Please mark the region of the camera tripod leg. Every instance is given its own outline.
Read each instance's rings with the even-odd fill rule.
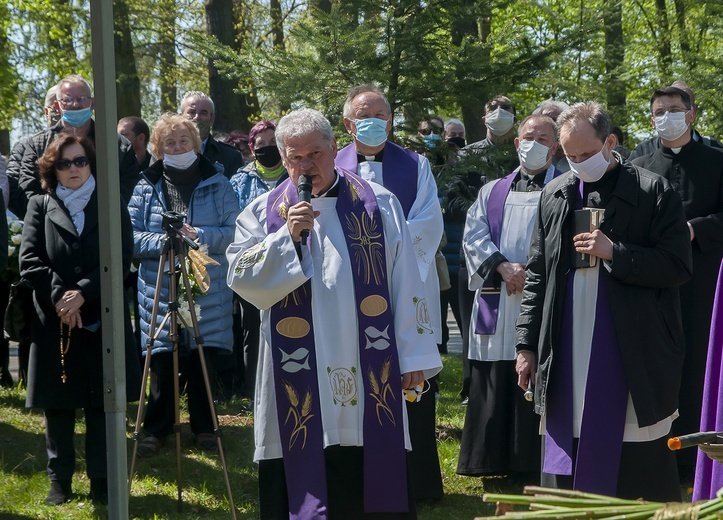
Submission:
[[[194,305],[191,296],[191,289],[185,262],[180,262],[182,278],[187,297],[195,342],[199,351],[199,358],[207,397],[219,455],[221,462],[226,485],[229,502],[231,508],[232,518],[236,520],[236,510],[232,492],[221,436],[221,431],[219,427],[214,400],[206,363],[202,337],[199,332],[197,318]]]
[[[145,408],[145,402],[147,386],[147,381],[150,370],[150,365],[152,346],[158,332],[156,332],[156,321],[158,313],[160,294],[160,285],[166,260],[164,255],[168,252],[167,244],[165,244],[161,255],[157,275],[157,281],[154,296],[149,334],[144,362],[144,367],[142,375],[138,411],[133,436],[133,449],[129,474],[128,486],[130,495],[137,456],[139,438],[141,425]],[[162,331],[165,320],[157,330]]]

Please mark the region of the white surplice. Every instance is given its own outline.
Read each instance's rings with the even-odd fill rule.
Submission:
[[[416,197],[407,217],[407,222],[416,255],[420,276],[424,282],[426,307],[429,325],[424,325],[434,336],[436,343],[441,344],[442,339],[439,279],[435,263],[435,256],[441,241],[443,230],[443,220],[436,183],[434,179],[428,159],[419,155]],[[357,174],[365,180],[384,185],[384,174],[381,162],[374,161],[360,162],[357,167]],[[388,176],[395,172],[387,172]]]
[[[303,246],[300,259],[286,225],[270,235],[267,231],[266,209],[268,193],[254,200],[238,217],[235,239],[227,251],[229,266],[228,285],[243,298],[260,308],[262,321],[255,407],[255,461],[282,457],[273,374],[270,327],[270,307],[310,279],[312,290],[312,306],[317,368],[325,446],[336,445],[363,446],[364,380],[359,368],[359,339],[352,267],[356,264],[350,257],[335,207],[336,197],[313,198],[312,205],[320,213],[308,238],[310,250]],[[394,323],[401,374],[422,369],[427,379],[439,372],[442,365],[433,336],[420,327],[417,304],[424,292],[416,262],[416,257],[400,204],[392,194],[382,187],[372,183],[383,221],[390,300],[389,304],[394,314]],[[410,448],[405,406],[404,411],[405,443]]]
[[[482,187],[475,202],[468,211],[462,243],[469,274],[468,287],[476,292],[470,323],[469,340],[469,359],[479,361],[489,361],[512,360],[516,359],[515,340],[515,324],[520,311],[522,292],[508,296],[505,282],[501,282],[501,291],[496,332],[492,335],[475,334],[476,321],[479,307],[480,290],[485,281],[476,271],[492,255],[499,251],[509,262],[526,264],[541,191],[523,192],[510,191],[505,202],[499,248],[492,243],[487,215],[487,206],[492,188],[500,180],[495,180]]]

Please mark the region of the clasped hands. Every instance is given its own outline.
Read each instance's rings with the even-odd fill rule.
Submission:
[[[506,290],[508,296],[521,292],[524,286],[526,277],[525,272],[525,264],[519,263],[513,263],[506,261],[499,264],[496,269],[501,276],[506,285]]]
[[[82,322],[80,310],[85,300],[82,294],[79,290],[68,290],[63,295],[59,301],[55,305],[56,312],[62,323],[66,325],[71,329],[75,327],[82,328]]]

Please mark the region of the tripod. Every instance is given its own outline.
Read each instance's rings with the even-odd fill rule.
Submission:
[[[182,510],[181,451],[181,436],[179,398],[179,348],[178,319],[191,331],[199,352],[199,357],[218,450],[222,466],[233,520],[237,519],[217,417],[203,349],[203,340],[199,331],[185,259],[184,241],[195,250],[199,246],[179,231],[182,220],[163,214],[163,227],[166,231],[162,251],[160,256],[144,364],[138,411],[133,438],[134,442],[129,477],[129,495],[137,456],[140,427],[145,408],[146,386],[149,373],[152,347],[168,321],[170,330],[169,337],[172,344],[172,353],[174,381],[174,429],[176,445],[177,491],[178,512]],[[189,308],[192,327],[191,329],[179,313],[176,260],[180,265],[180,272]],[[164,270],[167,261],[169,268],[169,298],[167,311],[160,324],[156,327]]]

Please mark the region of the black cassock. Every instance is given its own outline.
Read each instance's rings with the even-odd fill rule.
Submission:
[[[679,435],[699,431],[704,377],[712,310],[717,277],[723,254],[723,151],[692,140],[676,153],[669,148],[662,147],[649,154],[634,159],[632,163],[663,176],[670,181],[681,197],[686,217],[693,227],[695,237],[692,242],[693,276],[691,281],[680,287],[682,320],[686,341],[686,358],[684,364],[680,394],[679,417],[673,424],[673,434]],[[693,469],[695,462],[696,450],[682,450],[679,454],[679,466],[685,470]]]

